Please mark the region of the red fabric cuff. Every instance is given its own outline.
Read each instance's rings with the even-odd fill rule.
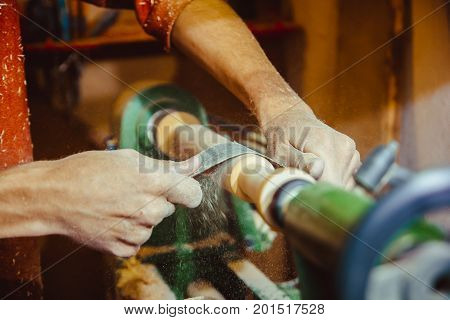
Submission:
[[[171,42],[171,32],[176,20],[181,12],[192,0],[135,0],[135,9],[138,20],[141,24],[146,32],[156,37],[164,42],[166,51],[170,50]]]

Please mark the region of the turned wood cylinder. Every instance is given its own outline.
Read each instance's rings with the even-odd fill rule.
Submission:
[[[293,180],[298,179],[313,181],[313,179],[301,170],[290,168],[283,168],[275,169],[269,160],[257,154],[246,154],[230,160],[224,173],[223,180],[223,187],[230,192],[244,200],[255,204],[259,212],[267,222],[273,225],[276,224],[270,219],[269,207],[276,190],[286,183]],[[172,112],[163,117],[157,125],[156,137],[158,146],[161,151],[174,159],[183,160],[192,157],[204,150],[218,144],[229,142],[229,140],[206,127],[199,124],[199,120],[187,113],[181,112]]]

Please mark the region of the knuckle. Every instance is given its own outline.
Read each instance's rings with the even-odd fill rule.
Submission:
[[[145,210],[143,209],[141,209],[137,211],[134,215],[136,218],[140,218],[144,216],[145,214]]]
[[[352,151],[356,151],[356,144],[353,139],[347,138],[346,143],[347,148]]]
[[[280,152],[280,146],[283,145],[288,144],[286,137],[286,136],[284,133],[277,135],[272,134],[272,135],[267,136],[267,146],[266,144],[267,153],[271,155],[275,155]]]
[[[128,234],[133,232],[135,228],[135,227],[132,222],[127,219],[129,219],[131,218],[129,217],[126,219],[121,220],[118,224],[115,229],[116,229],[117,236],[125,236]]]
[[[343,134],[339,133],[338,138],[337,140],[340,145],[347,150],[351,151],[355,151],[356,149],[356,145],[354,141],[354,140]]]
[[[276,142],[282,140],[283,140],[286,135],[283,128],[279,126],[275,125],[273,125],[266,127],[264,130],[264,134],[268,142]]]
[[[337,133],[335,137],[334,142],[336,148],[340,148],[338,149],[346,152],[346,154],[352,153],[351,154],[353,157],[353,154],[356,150],[356,144],[354,140],[347,136],[341,133]]]
[[[288,165],[290,161],[289,160],[293,151],[293,147],[289,145],[284,143],[280,143],[268,149],[268,154],[275,160],[281,164],[285,166],[287,166]]]

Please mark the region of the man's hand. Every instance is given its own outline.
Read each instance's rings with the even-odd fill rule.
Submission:
[[[134,255],[142,244],[148,240],[152,232],[152,228],[175,211],[175,204],[181,204],[191,208],[198,206],[203,195],[198,182],[187,176],[196,170],[198,165],[191,160],[179,163],[149,159],[130,149],[110,152],[96,151],[81,153],[58,161],[38,162],[7,171],[0,181],[7,188],[1,197],[9,197],[5,213],[0,208],[0,234],[2,230],[2,216],[13,228],[9,228],[10,236],[27,236],[49,234],[63,234],[91,247],[124,257]],[[19,217],[14,217],[14,212],[21,212]]]
[[[313,113],[309,109],[302,107],[294,107],[278,114],[273,114],[271,119],[269,116],[266,121],[262,126],[268,140],[268,153],[275,159],[281,163],[288,166],[297,167],[304,170],[318,180],[325,181],[349,188],[353,186],[353,174],[360,164],[360,156],[352,139],[326,125],[315,117]]]

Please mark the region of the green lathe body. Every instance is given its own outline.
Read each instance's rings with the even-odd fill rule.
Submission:
[[[283,229],[291,242],[299,253],[305,257],[324,267],[329,267],[335,260],[339,251],[352,228],[374,203],[369,197],[352,192],[347,191],[327,183],[320,182],[305,187],[298,191],[296,195],[283,209]]]

